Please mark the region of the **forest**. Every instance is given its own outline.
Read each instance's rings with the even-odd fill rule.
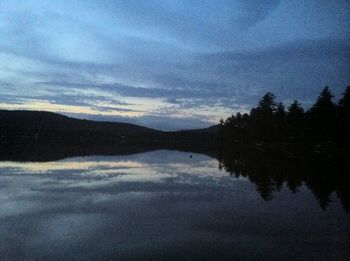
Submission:
[[[348,157],[349,153],[350,113],[350,86],[348,86],[337,104],[333,100],[333,95],[328,86],[324,88],[313,105],[306,112],[298,100],[293,101],[287,108],[281,102],[277,102],[274,94],[270,93],[265,94],[259,102],[257,107],[253,108],[250,112],[245,114],[237,113],[220,122],[218,137],[219,148],[218,153],[219,167],[225,170],[235,177],[246,177],[255,184],[257,190],[265,201],[272,199],[274,192],[279,191],[285,187],[295,192],[305,184],[313,193],[322,208],[325,209],[331,201],[331,194],[335,192],[346,211],[350,211],[350,182]]]
[[[250,113],[243,113],[238,112],[225,120],[221,118],[218,137],[221,147],[237,147],[251,145],[256,147],[263,146],[267,144],[271,146],[282,146],[286,147],[298,144],[304,147],[309,146],[316,150],[327,149],[332,149],[332,144],[336,144],[337,151],[340,145],[345,149],[349,142],[350,124],[350,86],[348,86],[337,104],[333,100],[334,96],[329,87],[325,87],[319,95],[315,103],[307,110],[304,109],[299,101],[295,100],[287,107],[281,102],[277,102],[275,94],[268,92],[262,97],[257,106],[251,109]]]

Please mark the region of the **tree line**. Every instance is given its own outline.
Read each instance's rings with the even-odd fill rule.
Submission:
[[[325,87],[321,92],[316,101],[306,112],[300,102],[295,100],[287,107],[281,102],[276,102],[276,97],[273,93],[269,92],[262,97],[257,106],[251,109],[250,113],[243,114],[239,112],[226,119],[220,119],[219,142],[225,146],[254,144],[256,146],[264,144],[310,144],[316,146],[322,146],[326,144],[334,143],[349,144],[350,122],[350,86],[348,86],[338,103],[333,102],[334,96],[329,87]]]
[[[218,158],[220,163],[220,169],[224,169],[233,175],[246,177],[255,184],[257,190],[266,201],[272,199],[274,192],[286,187],[295,192],[304,184],[313,192],[321,207],[325,209],[331,200],[331,195],[334,191],[342,203],[345,210],[350,211],[350,197],[349,188],[350,184],[348,156],[349,152],[350,136],[350,86],[348,86],[342,96],[336,104],[333,100],[334,96],[327,86],[323,89],[314,103],[308,110],[304,109],[299,101],[295,100],[287,107],[282,103],[276,101],[276,96],[269,92],[262,97],[257,106],[251,109],[250,113],[236,113],[225,120],[221,119],[218,136],[219,144]]]

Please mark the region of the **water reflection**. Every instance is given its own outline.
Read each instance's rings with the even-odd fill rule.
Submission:
[[[256,185],[256,189],[260,194],[264,200],[271,200],[275,192],[279,191],[283,188],[289,188],[294,194],[298,191],[300,187],[304,185],[310,189],[319,203],[322,209],[326,209],[330,202],[332,193],[335,193],[340,199],[346,212],[350,210],[350,181],[348,164],[343,154],[334,155],[326,154],[308,153],[301,151],[291,153],[291,151],[272,150],[264,149],[265,150],[233,151],[224,151],[219,154],[219,168],[225,170],[235,177],[247,177],[250,181]]]
[[[66,260],[87,259],[125,259],[222,260],[243,259],[276,260],[295,259],[344,259],[347,255],[350,230],[349,213],[344,210],[335,193],[329,193],[327,198],[333,201],[324,211],[313,197],[316,190],[310,190],[312,182],[297,178],[294,182],[276,162],[276,172],[263,165],[271,162],[266,159],[256,162],[251,158],[232,162],[227,155],[220,157],[220,166],[238,177],[232,177],[225,171],[219,170],[217,159],[201,154],[163,150],[129,155],[76,157],[46,162],[24,162],[0,161],[0,252],[2,259],[16,260],[31,259],[62,259]],[[253,163],[260,164],[255,167],[242,167]],[[299,190],[295,195],[287,187]],[[258,173],[264,173],[263,177],[258,177]],[[273,196],[274,200],[264,201]],[[279,193],[273,193],[278,187]]]

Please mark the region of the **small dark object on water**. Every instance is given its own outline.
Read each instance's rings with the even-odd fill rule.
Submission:
[[[190,155],[190,158],[192,158],[192,155]]]

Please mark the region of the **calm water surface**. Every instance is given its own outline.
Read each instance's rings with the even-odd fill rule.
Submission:
[[[326,210],[322,209],[309,189],[302,185],[295,194],[283,187],[279,192],[274,192],[273,199],[267,201],[262,198],[248,178],[236,178],[219,169],[217,160],[204,155],[173,151],[154,151],[145,153],[123,156],[103,156],[77,157],[51,162],[0,162],[0,252],[2,260],[62,259],[67,260],[108,259],[192,260],[196,259],[227,260],[238,259],[265,260],[346,260],[349,256],[350,228],[350,214],[344,210],[335,194],[331,195],[331,202]]]

